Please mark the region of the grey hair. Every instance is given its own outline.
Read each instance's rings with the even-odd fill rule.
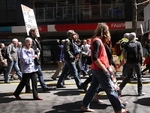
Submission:
[[[12,38],[12,42],[18,42],[18,39],[14,38],[13,40]]]
[[[27,41],[32,41],[32,38],[28,37],[25,39],[25,43]]]

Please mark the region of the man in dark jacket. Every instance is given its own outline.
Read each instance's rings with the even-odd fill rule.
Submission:
[[[133,71],[134,69],[137,74],[138,81],[137,82],[138,87],[137,85],[138,96],[141,96],[145,94],[142,90],[142,84],[141,69],[141,58],[143,57],[143,53],[142,46],[140,42],[136,41],[136,35],[133,31],[132,33],[130,33],[128,37],[129,39],[129,41],[124,48],[125,49],[124,52],[124,57],[126,54],[126,62],[127,72],[127,76],[120,85],[119,88],[120,86],[120,92],[119,92],[121,95],[121,91],[129,81],[132,76]],[[133,47],[134,51],[135,50],[135,52],[133,51],[131,51]],[[131,54],[134,53],[133,55]]]
[[[64,80],[69,71],[71,71],[71,73],[74,77],[76,84],[79,90],[80,88],[81,90],[81,81],[80,81],[76,66],[75,62],[76,58],[76,54],[75,49],[76,51],[75,47],[76,47],[74,42],[74,38],[73,36],[77,34],[73,31],[75,30],[68,30],[67,33],[67,37],[68,37],[65,42],[64,45],[64,56],[65,64],[62,72],[57,83],[57,88],[63,88],[65,87],[63,83]]]

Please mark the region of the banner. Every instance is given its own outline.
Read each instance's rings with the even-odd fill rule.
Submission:
[[[37,37],[40,37],[39,32],[37,25],[37,24],[34,13],[33,9],[30,8],[26,6],[21,4],[21,6],[23,14],[25,25],[27,34],[29,37],[29,30],[32,28],[36,29],[37,35]]]

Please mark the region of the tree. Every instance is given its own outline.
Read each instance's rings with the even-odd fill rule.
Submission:
[[[140,3],[137,3],[137,0],[131,0],[132,2],[133,13],[132,24],[132,28],[135,33],[137,33],[137,12],[138,8],[137,7],[138,5],[142,5],[150,1],[150,0],[146,0]]]

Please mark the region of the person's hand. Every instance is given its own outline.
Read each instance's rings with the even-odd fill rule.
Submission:
[[[34,55],[33,58],[34,59],[38,57],[37,55]]]

